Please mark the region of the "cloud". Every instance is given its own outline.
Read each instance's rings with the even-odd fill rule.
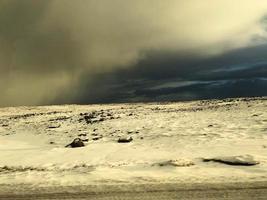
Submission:
[[[133,68],[127,68],[113,71],[112,73],[108,73],[95,76],[93,81],[88,82],[86,73],[80,80],[79,91],[76,95],[74,102],[85,103],[95,103],[99,102],[103,103],[112,102],[154,101],[165,100],[164,101],[206,98],[214,98],[246,96],[256,96],[267,95],[266,91],[264,88],[267,78],[267,58],[265,54],[267,49],[267,45],[236,49],[219,55],[207,58],[184,56],[178,56],[174,53],[153,53]]]
[[[78,0],[74,1],[56,0],[39,1],[33,0],[3,0],[0,4],[0,85],[1,95],[5,97],[0,99],[0,105],[26,105],[47,104],[61,98],[63,102],[76,98],[83,89],[79,88],[81,77],[86,74],[91,91],[97,88],[96,81],[98,74],[111,73],[117,70],[134,67],[149,56],[149,52],[171,52],[179,57],[185,56],[192,57],[208,58],[219,55],[234,49],[246,47],[265,42],[263,39],[254,39],[266,37],[264,22],[263,18],[267,10],[267,2],[260,0],[239,0],[235,1],[225,0],[208,0],[204,2],[196,0],[183,0],[179,1],[173,0],[137,0],[133,1],[117,0],[112,1],[106,0]],[[88,95],[100,95],[96,98],[101,98],[101,94],[87,90]],[[102,93],[106,91],[106,87],[102,87]]]

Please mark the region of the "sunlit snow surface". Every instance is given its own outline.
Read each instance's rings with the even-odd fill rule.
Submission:
[[[170,103],[95,105],[82,106],[78,105],[72,105],[37,107],[13,107],[0,109],[0,184],[31,184],[40,186],[55,185],[85,185],[139,183],[170,183],[225,182],[256,181],[267,180],[267,103],[266,98],[242,99],[234,99]],[[202,158],[218,156],[238,156],[241,155],[250,155],[261,164],[253,166],[230,166],[225,164],[209,162],[203,162]],[[85,147],[79,148],[64,148],[77,137],[88,141]],[[133,141],[125,144],[117,143],[118,138],[122,136],[131,136]]]

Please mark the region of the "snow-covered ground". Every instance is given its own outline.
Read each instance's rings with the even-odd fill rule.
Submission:
[[[30,107],[13,107],[0,109],[0,184],[28,184],[36,186],[62,186],[85,185],[154,183],[194,183],[267,181],[267,103],[266,98],[258,98],[234,99],[169,103],[98,105],[73,105]],[[213,162],[203,162],[202,158],[209,158],[219,156],[238,156],[241,155],[251,155],[260,164],[253,166],[234,166]],[[64,147],[78,137],[87,141],[85,147],[77,148],[66,148]],[[129,143],[117,143],[118,139],[124,136],[130,136],[134,139]]]

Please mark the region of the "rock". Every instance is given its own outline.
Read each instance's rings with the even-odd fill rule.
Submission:
[[[55,129],[60,127],[62,125],[58,124],[52,124],[54,125],[49,125],[48,128],[51,129]]]
[[[121,137],[118,139],[118,143],[128,143],[132,141],[134,139],[131,137]]]
[[[89,122],[91,123],[95,123],[99,122],[99,119],[95,118],[96,119],[93,119]]]
[[[82,133],[77,136],[87,136],[87,134],[86,133]]]
[[[94,114],[90,113],[88,115],[84,116],[85,121],[86,120],[89,120],[95,118]]]
[[[157,165],[158,166],[162,167],[166,166],[181,167],[188,167],[194,165],[195,165],[191,160],[183,159],[176,159],[174,160],[170,160],[157,163],[152,165],[153,166]]]
[[[79,147],[84,147],[85,146],[83,142],[80,138],[77,138],[73,140],[73,142],[65,146],[66,147],[76,148]]]
[[[202,160],[205,162],[209,162],[211,161],[225,164],[230,165],[247,166],[251,166],[259,164],[259,162],[254,160],[253,156],[249,155],[244,155],[242,156],[233,156],[223,157],[205,158]]]
[[[92,124],[93,123],[92,120],[88,119],[90,120],[86,120],[87,125],[88,124]]]
[[[95,141],[100,139],[104,137],[102,136],[97,136],[95,137],[94,137],[91,139]]]

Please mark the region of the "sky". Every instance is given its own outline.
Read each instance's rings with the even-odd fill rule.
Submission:
[[[259,0],[148,0],[77,0],[73,1],[59,0],[0,0],[0,106],[37,105],[63,104],[76,103],[80,104],[101,103],[169,101],[255,96],[267,96],[267,35],[267,1]]]

